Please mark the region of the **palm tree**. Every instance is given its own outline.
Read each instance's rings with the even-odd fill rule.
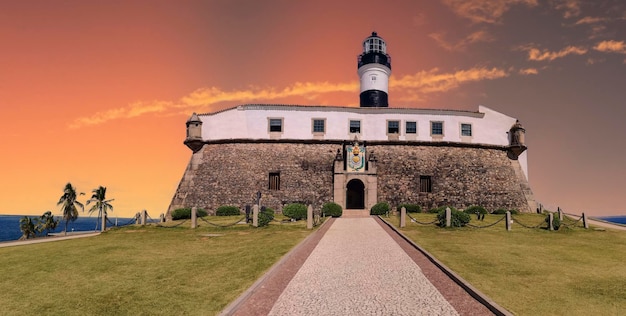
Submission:
[[[19,240],[23,240],[31,238],[29,237],[33,237],[36,235],[36,231],[35,226],[30,217],[26,216],[25,216],[21,218],[19,222],[22,235]]]
[[[106,200],[106,187],[100,186],[96,189],[92,190],[93,194],[90,200],[88,200],[86,204],[89,205],[92,201],[94,204],[89,211],[89,214],[97,210],[98,212],[98,218],[102,220],[101,231],[104,232],[106,228],[106,224],[107,210],[113,211],[113,206],[109,203],[115,200],[113,199]]]
[[[42,216],[41,214],[39,221],[38,226],[39,224],[39,229],[41,232],[45,232],[45,236],[46,236],[57,227],[59,221],[54,219],[54,216],[53,216],[51,211],[46,211]]]
[[[82,203],[81,203],[76,200],[77,196],[76,189],[68,182],[64,189],[64,194],[60,198],[57,205],[61,205],[61,209],[65,223],[65,228],[64,233],[66,236],[67,230],[67,226],[69,221],[75,221],[78,217],[78,210],[77,206],[81,208],[84,212],[84,207]],[[79,195],[84,195],[84,193],[79,193]]]

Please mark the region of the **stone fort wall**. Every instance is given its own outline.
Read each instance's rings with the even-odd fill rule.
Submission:
[[[254,204],[256,192],[262,192],[261,204],[280,211],[284,204],[295,202],[312,203],[315,209],[319,209],[326,202],[333,201],[333,165],[337,150],[342,148],[342,143],[337,141],[301,142],[267,141],[263,142],[247,141],[231,141],[222,143],[207,143],[193,155],[169,207],[167,217],[175,209],[182,207],[197,207],[206,209],[210,213],[222,205],[236,205],[242,208],[247,204]],[[446,205],[462,208],[473,205],[481,205],[490,210],[501,208],[530,211],[529,202],[524,192],[527,183],[517,161],[509,159],[503,147],[493,146],[474,146],[447,144],[442,145],[382,143],[367,145],[368,154],[374,152],[377,159],[377,201],[388,201],[393,207],[401,203],[417,203],[425,209]],[[421,175],[432,176],[432,193],[419,193],[419,179]],[[268,190],[270,172],[280,172],[280,190]]]

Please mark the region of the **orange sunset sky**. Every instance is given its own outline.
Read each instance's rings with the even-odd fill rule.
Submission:
[[[386,40],[393,68],[389,92],[390,107],[438,108],[476,110],[480,104],[519,119],[526,129],[529,163],[529,179],[537,200],[550,207],[562,206],[566,212],[599,215],[626,214],[624,203],[626,140],[626,3],[622,0],[501,0],[307,1],[278,0],[260,1],[164,1],[0,0],[0,175],[0,214],[40,214],[48,210],[61,214],[56,204],[67,181],[86,194],[79,199],[84,203],[99,184],[107,187],[107,198],[115,198],[113,216],[128,217],[145,208],[154,219],[166,211],[192,153],[184,144],[185,122],[192,112],[205,113],[246,103],[265,103],[358,106],[359,95],[356,59],[364,39],[374,30]]]

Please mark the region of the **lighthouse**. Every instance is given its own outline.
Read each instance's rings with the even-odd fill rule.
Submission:
[[[391,58],[386,52],[386,43],[376,32],[372,32],[371,36],[367,37],[363,43],[363,53],[358,56],[358,74],[360,78],[360,107],[388,107],[388,89],[389,77],[391,73]]]

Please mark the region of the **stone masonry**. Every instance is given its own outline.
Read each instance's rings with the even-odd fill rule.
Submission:
[[[169,207],[167,217],[171,219],[170,212],[181,207],[200,207],[211,213],[220,205],[236,205],[243,209],[246,204],[254,204],[256,191],[262,192],[261,204],[280,211],[285,204],[296,202],[312,204],[315,209],[320,209],[323,203],[333,201],[333,165],[337,150],[342,148],[341,142],[334,141],[304,142],[262,141],[239,141],[234,140],[217,143],[205,143],[201,150],[194,153]],[[523,190],[526,181],[514,167],[517,162],[508,158],[505,147],[489,146],[463,146],[452,144],[439,144],[435,146],[422,144],[378,143],[367,146],[368,154],[374,152],[377,159],[377,201],[388,201],[393,207],[401,203],[417,203],[424,209],[447,205],[463,208],[473,205],[481,205],[492,211],[499,208],[514,209],[526,212],[531,211],[529,197]],[[419,176],[430,176],[432,180],[432,193],[419,193]],[[269,173],[280,173],[280,190],[269,190]]]

